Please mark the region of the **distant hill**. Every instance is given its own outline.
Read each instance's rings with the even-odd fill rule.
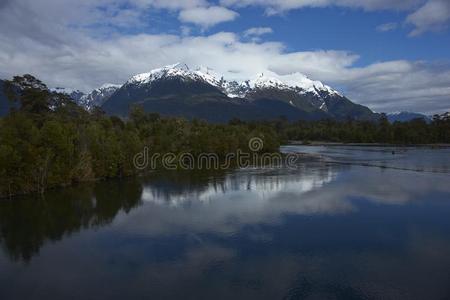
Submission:
[[[396,113],[393,113],[387,114],[387,119],[388,117],[389,122],[393,123],[394,122],[406,122],[410,121],[414,119],[422,119],[426,121],[427,122],[431,122],[431,118],[423,114],[410,112],[400,112]]]

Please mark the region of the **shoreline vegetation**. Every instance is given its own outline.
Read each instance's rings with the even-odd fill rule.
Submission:
[[[203,121],[161,116],[157,114],[144,112],[139,106],[133,107],[127,119],[107,115],[98,107],[88,111],[74,103],[67,95],[50,92],[43,83],[31,76],[15,78],[6,84],[6,93],[10,99],[13,109],[4,117],[0,118],[0,198],[32,193],[43,193],[49,189],[70,186],[76,183],[138,175],[149,170],[138,170],[133,163],[133,158],[147,146],[151,153],[174,153],[178,159],[184,153],[190,153],[194,158],[203,153],[214,153],[221,159],[238,150],[253,152],[249,147],[249,139],[258,138],[264,143],[257,153],[278,153],[280,145],[293,141],[303,141],[302,144],[317,144],[309,141],[325,141],[330,145],[354,143],[360,144],[381,143],[385,145],[401,144],[406,145],[429,144],[441,145],[450,143],[450,120],[436,117],[429,123],[419,119],[404,123],[395,122],[391,125],[383,115],[378,122],[350,120],[340,121],[332,120],[288,122],[284,117],[268,121],[242,121],[237,119],[231,120],[226,124],[211,124]],[[21,86],[20,90],[14,87]]]
[[[9,114],[0,119],[0,197],[10,197],[16,195],[34,193],[43,193],[49,189],[70,186],[76,183],[137,175],[146,171],[136,168],[134,161],[135,156],[148,146],[150,156],[154,153],[189,153],[196,157],[202,153],[215,153],[221,159],[238,149],[248,151],[248,140],[257,137],[265,142],[261,152],[274,152],[279,150],[279,141],[274,129],[266,124],[210,124],[197,120],[188,121],[180,118],[165,118],[156,114],[146,113],[139,107],[134,107],[126,120],[113,116],[108,116],[98,108],[88,111],[76,104],[66,95],[50,92],[41,82],[34,78],[17,77],[9,85],[10,101],[15,104]],[[19,92],[13,90],[16,83],[29,86]]]

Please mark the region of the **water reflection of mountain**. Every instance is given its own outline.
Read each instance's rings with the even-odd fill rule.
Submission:
[[[450,268],[450,220],[450,190],[448,174],[407,171],[394,169],[371,168],[357,165],[346,166],[309,161],[303,170],[243,170],[222,174],[187,172],[155,173],[146,178],[111,181],[54,192],[40,200],[28,199],[0,202],[0,242],[6,253],[17,260],[33,258],[28,264],[17,264],[0,253],[0,299],[69,298],[121,299],[125,298],[186,299],[208,298],[233,299],[291,299],[295,298],[322,299],[447,299],[449,295],[447,272]],[[427,159],[417,163],[427,165]]]
[[[20,199],[2,200],[0,204],[0,244],[13,259],[29,261],[33,255],[37,254],[42,246],[48,241],[56,241],[84,229],[104,226],[111,223],[120,211],[127,213],[141,203],[142,187],[140,183],[129,180],[124,181],[99,183],[94,186],[87,185],[50,192],[43,197],[25,197]]]
[[[144,184],[137,180],[130,179],[121,181],[103,182],[92,185],[86,185],[49,192],[43,197],[27,197],[0,201],[0,243],[9,255],[16,260],[30,260],[46,242],[59,240],[81,230],[101,227],[110,224],[121,210],[126,213],[144,201],[167,207],[183,207],[191,205],[226,201],[229,196],[243,200],[242,205],[250,206],[275,197],[281,192],[299,195],[320,188],[336,176],[330,168],[318,169],[306,171],[272,170],[244,170],[223,174],[212,174],[203,172],[178,172],[156,173],[143,180]],[[236,209],[246,212],[246,208],[237,208],[232,205],[229,209]],[[223,207],[218,210],[229,211]]]
[[[218,177],[208,177],[204,175],[200,178],[192,174],[185,174],[181,177],[179,173],[167,174],[163,176],[154,175],[154,177],[149,179],[149,184],[144,186],[143,195],[143,201],[174,207],[189,205],[193,203],[208,203],[221,195],[245,191],[251,191],[253,195],[261,199],[267,199],[276,194],[282,192],[291,192],[299,195],[319,188],[333,180],[336,176],[336,171],[329,167],[324,167],[316,169],[307,168],[292,170],[285,169],[261,170],[241,170]]]

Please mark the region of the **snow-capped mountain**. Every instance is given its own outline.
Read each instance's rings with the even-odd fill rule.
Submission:
[[[252,79],[241,82],[231,82],[231,84],[225,82],[224,88],[226,89],[229,96],[234,97],[240,97],[244,98],[249,94],[256,90],[273,89],[292,91],[301,95],[311,94],[321,98],[324,93],[331,95],[337,95],[342,96],[340,93],[319,81],[313,81],[303,74],[299,73],[294,73],[289,75],[281,76],[273,72],[259,73]]]
[[[89,93],[90,94],[86,94],[76,89],[59,87],[49,89],[53,92],[69,95],[68,96],[72,99],[78,104],[84,107],[89,110],[96,106],[100,106],[115,92],[121,87],[121,85],[111,84],[107,83],[109,84],[105,84]]]
[[[446,113],[438,114],[439,119],[444,120],[449,120],[450,118],[450,112],[444,112]]]
[[[215,122],[226,122],[234,118],[239,118],[245,120],[260,120],[275,119],[283,116],[290,120],[343,119],[351,118],[358,119],[373,119],[377,117],[369,108],[354,103],[335,90],[319,81],[315,81],[300,73],[295,73],[282,76],[269,71],[259,74],[245,80],[233,80],[222,75],[207,67],[199,67],[191,68],[185,64],[175,64],[133,76],[123,85],[106,84],[88,94],[84,94],[78,90],[58,87],[50,91],[68,95],[76,102],[89,110],[96,106],[101,106],[107,113],[127,117],[133,105],[139,105],[149,112],[156,112],[164,115],[203,119]],[[24,87],[29,86],[38,86],[39,82],[32,82],[25,77],[21,83]]]
[[[80,100],[85,94],[79,90],[77,89],[60,87],[57,87],[49,89],[51,90],[49,91],[54,92],[67,95],[77,103],[81,104],[79,103]]]
[[[104,102],[116,92],[121,86],[122,85],[110,84],[105,84],[101,86],[101,87],[94,90],[90,93],[86,95],[83,95],[77,102],[89,110],[96,106],[102,106]]]
[[[221,86],[221,79],[218,79],[218,74],[211,74],[208,70],[208,68],[199,67],[191,70],[186,64],[178,63],[177,64],[165,66],[165,67],[155,69],[147,73],[144,73],[133,76],[126,84],[134,84],[139,85],[148,84],[161,79],[178,77],[187,80],[192,80],[194,81],[199,80],[204,81],[214,86],[219,87]]]
[[[154,82],[164,79],[177,78],[187,81],[202,81],[218,89],[230,98],[252,99],[255,93],[265,90],[273,90],[288,91],[303,96],[310,96],[310,104],[323,111],[327,111],[327,105],[324,98],[331,96],[336,96],[343,97],[340,93],[319,81],[313,81],[303,74],[297,73],[281,76],[275,73],[269,71],[255,75],[252,79],[241,81],[231,80],[227,80],[221,75],[210,68],[202,66],[190,69],[186,64],[180,63],[167,66],[144,73],[133,76],[125,85],[135,85],[139,86],[150,85]],[[290,103],[295,106],[294,102]]]
[[[246,119],[271,119],[283,116],[293,120],[302,119],[337,118],[342,119],[346,118],[373,119],[376,115],[368,108],[355,104],[335,90],[319,81],[313,81],[303,74],[297,73],[282,76],[268,71],[246,80],[239,80],[227,79],[222,75],[207,67],[199,67],[191,68],[185,64],[178,63],[133,76],[105,102],[102,107],[107,113],[126,116],[133,105],[141,105],[148,111],[157,112],[163,114],[205,119],[215,121],[226,121],[235,117]]]

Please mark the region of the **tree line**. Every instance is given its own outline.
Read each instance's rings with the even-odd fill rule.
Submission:
[[[181,118],[165,118],[156,114],[146,113],[139,107],[134,107],[126,120],[113,116],[106,115],[98,108],[88,111],[74,103],[67,95],[50,92],[38,79],[29,77],[16,77],[7,83],[7,93],[11,100],[17,103],[8,115],[0,119],[0,196],[4,196],[35,192],[43,192],[49,188],[71,185],[78,182],[135,175],[141,172],[133,164],[133,158],[146,147],[153,153],[191,153],[194,157],[202,153],[216,153],[220,158],[239,149],[248,150],[248,140],[253,137],[260,137],[264,142],[264,151],[271,152],[279,149],[279,141],[274,129],[268,124],[211,124],[198,120],[189,121]],[[19,91],[17,85],[22,87]]]
[[[249,152],[248,143],[251,138],[258,137],[264,141],[264,147],[260,152],[277,152],[280,144],[289,140],[370,143],[419,144],[430,143],[450,143],[450,121],[448,117],[444,118],[435,117],[431,123],[420,120],[414,120],[410,122],[390,124],[384,116],[377,122],[367,122],[350,120],[343,122],[324,120],[313,122],[300,121],[292,123],[281,117],[273,121],[246,122],[235,119],[226,124],[212,124],[197,120],[187,120],[180,118],[168,118],[152,113],[146,113],[139,107],[134,107],[126,120],[113,116],[106,115],[98,108],[88,111],[74,103],[67,95],[50,92],[43,83],[28,75],[23,77],[16,77],[5,84],[5,92],[13,103],[10,113],[0,120],[0,197],[33,192],[43,192],[49,188],[71,185],[75,183],[103,179],[136,175],[144,171],[137,170],[133,164],[133,158],[146,147],[153,153],[190,153],[195,157],[203,153],[214,153],[222,158],[238,149]]]
[[[381,114],[379,120],[375,122],[351,120],[343,121],[327,120],[313,121],[315,122],[300,121],[292,123],[288,122],[282,118],[276,121],[270,122],[272,126],[276,131],[280,138],[285,141],[289,140],[302,141],[307,144],[310,141],[338,142],[345,143],[375,143],[405,145],[436,144],[450,143],[450,118],[448,115],[444,116],[435,115],[430,123],[423,119],[415,119],[408,122],[398,122],[390,123],[385,115]]]

